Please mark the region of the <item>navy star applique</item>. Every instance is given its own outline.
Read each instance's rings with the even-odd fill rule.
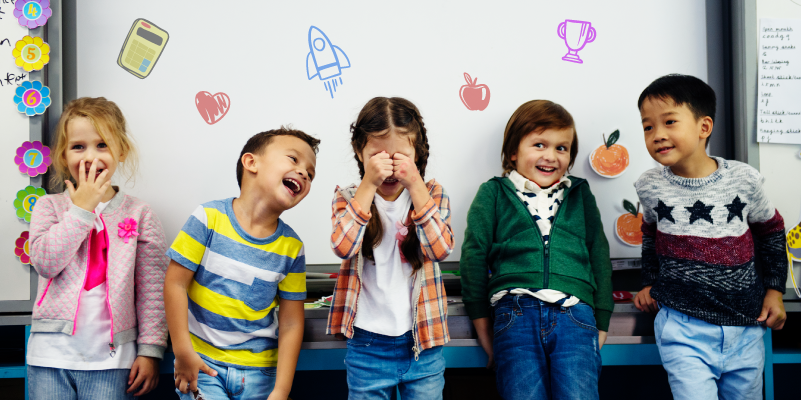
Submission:
[[[672,211],[674,207],[670,206],[666,206],[661,200],[658,200],[658,205],[653,209],[658,215],[658,222],[662,220],[662,219],[666,219],[674,224],[676,222],[672,216]]]
[[[738,196],[736,196],[732,203],[725,205],[729,212],[727,220],[727,223],[732,221],[735,217],[739,217],[742,223],[744,220],[742,213],[743,210],[747,204],[742,202]]]
[[[691,225],[697,220],[702,219],[706,220],[711,223],[713,223],[713,220],[711,216],[711,210],[716,206],[707,206],[699,200],[694,203],[693,207],[684,207],[691,213],[689,221]]]

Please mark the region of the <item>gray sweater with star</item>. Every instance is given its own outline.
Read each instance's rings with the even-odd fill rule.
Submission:
[[[715,157],[719,169],[707,177],[693,179],[680,177],[672,173],[669,167],[658,167],[645,172],[634,184],[643,207],[642,286],[652,286],[650,295],[662,304],[693,317],[718,325],[742,326],[759,324],[756,320],[760,313],[766,289],[774,289],[784,293],[787,274],[787,264],[784,252],[785,245],[784,224],[782,217],[768,199],[763,188],[764,179],[757,170],[746,164]]]

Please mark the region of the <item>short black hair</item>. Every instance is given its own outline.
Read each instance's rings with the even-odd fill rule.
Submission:
[[[655,80],[643,90],[638,100],[638,109],[642,110],[642,106],[645,100],[649,98],[664,100],[672,100],[677,106],[686,105],[693,114],[696,120],[709,116],[714,123],[716,107],[716,96],[714,90],[706,83],[694,76],[677,74],[670,74],[661,77]],[[708,145],[709,136],[706,141]]]
[[[249,139],[243,148],[237,161],[236,173],[238,185],[241,189],[243,175],[244,171],[244,167],[241,160],[243,155],[247,153],[258,154],[262,152],[267,147],[274,137],[279,136],[291,136],[296,137],[304,141],[311,147],[315,154],[317,154],[319,145],[321,141],[301,131],[281,126],[280,128],[263,132],[256,134]]]

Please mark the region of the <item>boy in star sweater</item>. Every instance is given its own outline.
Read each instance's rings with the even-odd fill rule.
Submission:
[[[764,179],[757,170],[746,164],[707,155],[705,149],[713,127],[716,100],[714,90],[698,78],[681,75],[667,75],[656,80],[643,91],[638,101],[646,145],[651,157],[663,166],[646,171],[634,184],[643,207],[642,289],[635,298],[635,305],[642,311],[658,312],[654,325],[656,341],[675,399],[725,398],[752,399],[762,397],[762,375],[765,358],[763,338],[766,328],[781,329],[787,319],[782,300],[787,276],[783,219],[768,199],[763,188]]]

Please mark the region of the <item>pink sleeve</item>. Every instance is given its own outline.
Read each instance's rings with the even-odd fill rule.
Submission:
[[[54,198],[56,196],[45,196],[39,199],[34,208],[30,228],[30,242],[31,264],[39,275],[46,279],[54,278],[61,273],[78,251],[80,247],[87,239],[93,228],[94,214],[70,203],[70,208],[60,216]]]
[[[166,254],[167,248],[164,231],[158,218],[151,209],[147,207],[140,222],[140,234],[137,239],[135,278],[136,306],[139,333],[137,342],[139,355],[158,358],[162,358],[167,340],[167,327],[163,296],[163,288],[169,258]]]

